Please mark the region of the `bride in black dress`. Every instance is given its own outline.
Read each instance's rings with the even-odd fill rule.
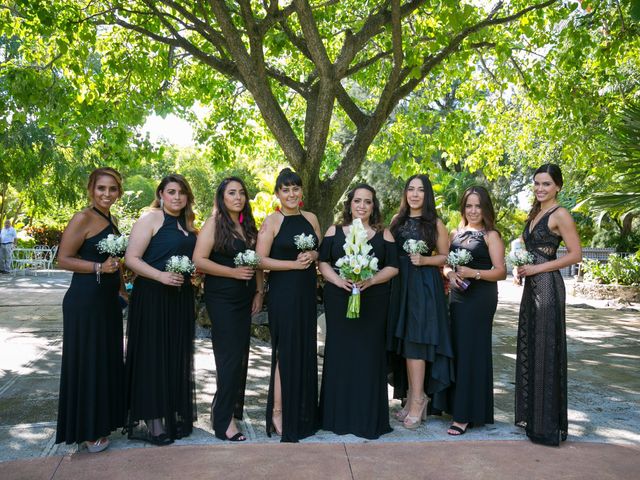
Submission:
[[[396,414],[396,418],[403,422],[404,427],[409,429],[418,428],[427,415],[427,393],[431,398],[431,406],[438,413],[446,408],[446,394],[453,378],[452,350],[447,308],[442,277],[440,269],[445,262],[449,244],[447,228],[437,214],[432,184],[426,175],[413,175],[406,182],[399,211],[391,223],[390,230],[395,238],[399,257],[400,275],[393,280],[392,307],[389,317],[387,348],[392,352],[394,396],[406,396],[407,402],[403,409]],[[425,241],[427,252],[408,254],[404,249],[405,242],[412,239]],[[404,365],[397,365],[397,355],[404,359]],[[408,382],[408,392],[403,392],[402,386]]]
[[[495,227],[495,215],[493,206],[487,190],[479,185],[466,188],[460,202],[461,224],[457,231],[452,232],[450,250],[465,249],[472,254],[472,262],[454,269],[445,265],[444,272],[450,280],[450,309],[452,337],[454,349],[455,383],[451,391],[451,406],[449,410],[454,420],[447,433],[454,436],[464,434],[472,422],[475,427],[494,423],[493,371],[492,364],[492,324],[498,301],[497,281],[506,279],[505,252],[504,242]],[[465,290],[462,281],[469,285]]]
[[[267,300],[272,349],[272,363],[266,417],[267,434],[274,432],[281,436],[281,442],[296,442],[317,432],[317,307],[316,294],[317,278],[315,264],[320,235],[318,220],[314,214],[300,209],[303,194],[301,178],[288,168],[284,168],[276,179],[276,194],[281,204],[279,210],[267,217],[263,223],[258,235],[257,252],[262,258],[260,268],[268,271],[268,296]],[[300,234],[311,235],[315,242],[315,249],[302,251],[296,246],[294,237]]]
[[[198,236],[193,257],[196,267],[205,274],[205,301],[212,325],[211,335],[216,367],[216,380],[217,388],[212,405],[212,424],[217,437],[224,440],[243,441],[247,438],[238,430],[234,417],[242,420],[249,353],[251,317],[262,309],[263,291],[262,271],[246,266],[235,267],[234,258],[238,253],[255,248],[257,231],[244,182],[235,176],[223,180],[217,188],[213,213],[205,223]]]
[[[165,271],[168,260],[173,256],[192,256],[196,238],[193,222],[193,193],[182,175],[172,174],[163,178],[156,190],[156,197],[151,210],[144,214],[133,226],[125,259],[127,266],[137,274],[129,305],[126,368],[128,422],[127,427],[129,438],[147,441],[156,445],[165,445],[190,434],[195,417],[195,386],[193,372],[195,321],[195,301],[189,275]]]
[[[90,452],[102,451],[108,447],[110,432],[124,425],[124,383],[122,311],[119,304],[118,293],[122,288],[119,272],[119,259],[97,251],[97,243],[108,235],[119,233],[110,214],[110,208],[123,192],[121,175],[112,168],[98,168],[91,173],[88,184],[88,191],[92,206],[74,215],[63,233],[58,255],[58,261],[61,268],[74,272],[70,286],[63,300],[63,345],[56,442],[85,444]]]
[[[515,416],[516,425],[524,427],[528,436],[533,442],[556,446],[567,437],[568,429],[567,406],[567,357],[565,323],[565,288],[559,269],[581,262],[581,251],[580,240],[573,220],[568,210],[558,205],[557,196],[563,185],[561,169],[556,164],[544,164],[534,172],[534,204],[528,216],[523,235],[526,249],[534,256],[534,264],[518,267],[518,275],[525,279],[520,309],[517,344]],[[561,241],[565,243],[567,254],[557,259],[556,252]]]
[[[345,201],[341,224],[329,227],[320,250],[320,270],[325,279],[324,298],[326,321],[326,338],[320,404],[321,428],[340,435],[350,434],[369,439],[375,439],[392,430],[389,424],[389,411],[386,378],[386,357],[385,340],[387,311],[389,303],[389,280],[398,273],[398,259],[393,237],[389,231],[383,228],[379,205],[374,188],[362,183],[349,192]],[[335,262],[345,254],[344,247],[345,239],[355,218],[360,218],[368,234],[368,243],[373,247],[372,252],[378,260],[379,271],[370,279],[357,283],[361,293],[360,318],[346,318],[348,302],[353,286],[352,282],[341,278],[336,271]]]

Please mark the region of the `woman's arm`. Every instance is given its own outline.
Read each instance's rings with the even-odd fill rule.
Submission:
[[[436,255],[424,256],[420,254],[413,254],[409,255],[410,260],[414,266],[441,266],[446,263],[449,247],[448,233],[446,227],[442,221],[438,218],[437,223]]]
[[[278,271],[293,270],[305,270],[312,262],[311,260],[301,261],[299,258],[295,260],[279,260],[270,258],[269,256],[274,239],[283,221],[278,222],[273,213],[266,218],[261,227],[258,236],[256,248],[256,253],[261,257],[260,268],[264,270]]]
[[[560,207],[550,215],[548,224],[550,229],[561,236],[567,249],[567,254],[554,260],[535,265],[525,265],[518,268],[518,276],[529,276],[539,273],[555,271],[574,264],[579,263],[582,259],[582,255],[580,241],[574,221],[567,209]]]
[[[497,282],[506,278],[506,267],[504,258],[505,254],[505,248],[504,243],[497,231],[489,231],[485,236],[485,241],[488,247],[492,265],[492,269],[479,269],[462,266],[458,267],[457,272],[458,276],[462,278],[472,278],[478,280],[484,280]]]
[[[229,267],[212,261],[209,257],[213,248],[215,235],[215,221],[214,217],[209,217],[202,228],[197,238],[196,244],[193,255],[193,261],[198,270],[206,274],[242,280],[250,280],[253,276],[255,272],[253,268],[247,266],[237,267]]]

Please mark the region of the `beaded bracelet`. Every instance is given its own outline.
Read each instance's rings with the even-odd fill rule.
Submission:
[[[97,263],[94,263],[94,270],[96,274],[96,280],[98,284],[100,284],[100,280],[102,269],[102,265],[103,264],[95,262]]]

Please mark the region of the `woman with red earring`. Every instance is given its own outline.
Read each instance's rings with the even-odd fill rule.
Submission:
[[[298,174],[285,167],[276,179],[276,194],[281,204],[280,208],[265,219],[258,235],[257,252],[261,259],[260,267],[269,271],[268,310],[272,347],[272,365],[266,417],[267,434],[274,432],[285,442],[296,442],[315,433],[318,425],[317,402],[317,354],[316,341],[317,317],[316,294],[317,277],[315,263],[318,257],[317,249],[320,241],[320,227],[315,214],[301,210],[302,190],[302,181]],[[309,240],[304,248],[296,238],[302,234]]]
[[[262,309],[264,291],[261,271],[247,266],[235,266],[234,259],[238,253],[255,248],[257,230],[248,199],[247,191],[243,181],[235,176],[223,180],[217,188],[213,213],[205,223],[198,237],[193,257],[196,267],[206,274],[205,285],[205,301],[212,325],[211,335],[216,367],[216,380],[217,388],[212,405],[212,425],[216,436],[222,440],[237,441],[246,441],[245,435],[238,430],[235,419],[242,419],[249,353],[251,317]]]

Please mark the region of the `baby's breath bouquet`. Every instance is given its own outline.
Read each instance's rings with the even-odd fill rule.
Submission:
[[[447,264],[455,270],[458,266],[462,266],[467,264],[471,262],[473,258],[470,252],[465,249],[459,248],[454,251],[450,251],[447,257]],[[466,290],[470,284],[469,280],[464,279],[459,282],[459,284],[462,290]]]
[[[122,257],[124,254],[128,245],[128,236],[122,235],[109,234],[107,237],[100,240],[97,245],[97,248],[100,253],[106,253],[113,257]]]
[[[315,239],[313,235],[309,234],[307,235],[303,233],[294,236],[294,241],[297,248],[303,252],[313,250],[315,247]]]
[[[256,269],[261,261],[260,257],[254,250],[248,249],[246,251],[240,252],[235,256],[234,261],[236,267],[247,266]],[[246,285],[248,285],[250,281],[246,280]]]
[[[428,248],[426,243],[423,240],[407,239],[403,245],[403,249],[409,254],[422,254],[428,252]]]
[[[517,267],[532,264],[534,263],[534,258],[532,253],[526,250],[519,250],[514,252],[509,255],[508,260],[512,265]]]
[[[185,275],[192,275],[196,269],[194,264],[193,264],[188,256],[181,256],[177,255],[169,258],[166,265],[165,270],[169,272],[182,274]],[[181,286],[177,288],[181,291]]]
[[[361,220],[357,218],[353,222],[343,247],[346,255],[337,260],[336,266],[339,270],[339,274],[342,278],[353,282],[357,282],[371,278],[378,269],[378,259],[374,256],[369,254],[372,248],[368,241],[366,229],[364,227]],[[354,286],[348,304],[346,318],[359,318],[360,312],[360,290]]]

